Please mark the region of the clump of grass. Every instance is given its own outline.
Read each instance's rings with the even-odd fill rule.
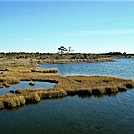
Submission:
[[[14,92],[17,94],[22,94],[23,90],[22,89],[18,89]]]
[[[30,94],[26,96],[25,95],[26,103],[36,103],[40,101],[41,100],[39,95],[36,93],[32,93]]]
[[[35,84],[32,80],[31,82],[30,80],[29,85],[34,86],[35,86]]]
[[[13,94],[15,92],[12,88],[9,92]]]
[[[106,95],[107,94],[116,93],[122,91],[124,91],[125,90],[123,85],[121,84],[114,83],[114,85],[110,86],[112,85],[109,85],[105,87],[104,87]]]
[[[107,94],[111,94],[112,92],[112,88],[110,87],[106,87],[105,90],[106,95]]]
[[[31,73],[31,70],[18,70],[19,73]]]
[[[0,97],[0,109],[7,108],[12,108],[17,106],[24,105],[25,104],[25,100],[24,96],[20,95],[21,96],[15,95],[9,95],[8,93],[4,96]]]
[[[24,105],[26,101],[24,96],[18,96],[18,100],[20,104],[20,105]]]
[[[134,83],[132,82],[127,82],[129,83],[125,83],[126,88],[133,88],[134,87]]]
[[[31,89],[27,89],[21,90],[23,89],[18,89],[17,92],[17,94],[20,94],[26,96],[27,99],[29,99],[33,97],[34,95],[35,97],[35,94],[39,95],[40,99],[47,98],[57,98],[67,96],[67,92],[64,90],[58,90],[58,91],[51,89],[47,90],[43,89],[37,89],[33,90]]]
[[[47,69],[42,72],[44,73],[57,73],[58,71],[58,69],[56,68],[49,68],[51,69]]]
[[[10,87],[10,85],[17,84],[19,83],[19,80],[13,76],[10,76],[6,77],[0,77],[0,83],[1,87],[2,85],[6,87]]]
[[[67,92],[63,90],[59,90],[61,91],[54,91],[48,92],[48,97],[51,98],[57,98],[67,96]]]
[[[0,98],[0,109],[3,109],[4,108],[4,104],[2,100]]]
[[[2,103],[3,101],[4,106],[4,108],[11,108],[25,104],[25,100],[24,96],[11,95],[7,94],[2,98],[4,99],[0,102]]]
[[[0,81],[1,83],[5,81],[5,78],[1,77],[0,76]]]
[[[40,97],[41,99],[46,98],[57,98],[67,96],[67,92],[63,90],[57,91],[47,90],[49,91],[43,90],[36,90],[35,94],[36,92]]]
[[[92,91],[92,95],[98,95],[102,94],[99,88],[93,88]]]
[[[7,108],[12,108],[16,106],[17,106],[17,105],[13,98],[11,97],[6,97],[4,101],[4,107]]]
[[[122,85],[118,87],[118,91],[122,92],[128,90],[126,89],[128,88],[123,85]]]
[[[57,73],[58,71],[58,69],[56,68],[48,68],[44,69],[34,68],[35,69],[31,69],[31,72],[46,73]]]
[[[4,81],[3,86],[8,87],[10,87],[10,84],[5,82]]]
[[[2,83],[0,83],[0,88],[3,88],[4,87]]]

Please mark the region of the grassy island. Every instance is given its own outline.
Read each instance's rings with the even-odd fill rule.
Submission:
[[[42,88],[40,89],[32,89],[32,87],[29,89],[18,89],[15,91],[13,90],[10,92],[15,94],[11,94],[7,93],[3,96],[0,97],[0,109],[7,108],[11,108],[22,105],[30,103],[36,103],[40,101],[42,99],[54,98],[58,98],[67,96],[72,95],[79,95],[79,96],[108,94],[125,91],[130,88],[134,88],[134,80],[127,80],[125,79],[108,76],[63,76],[57,73],[58,72],[57,68],[39,69],[41,68],[34,67],[35,63],[35,62],[31,64],[26,60],[22,60],[23,62],[20,62],[20,59],[18,60],[13,60],[15,61],[13,65],[9,62],[12,60],[4,62],[9,63],[8,65],[2,64],[0,67],[1,74],[0,75],[0,88],[5,87],[10,87],[11,85],[20,83],[22,81],[29,81],[29,85],[30,84],[34,86],[34,82],[38,81],[55,83],[57,85],[53,88],[51,88],[47,90]],[[19,61],[21,64],[18,65]],[[22,64],[25,63],[24,65]]]
[[[63,76],[59,74],[58,73],[58,69],[56,68],[48,68],[42,69],[37,67],[37,65],[45,63],[52,63],[50,64],[60,63],[65,64],[63,63],[80,62],[113,62],[114,60],[112,59],[114,55],[110,58],[109,59],[109,54],[98,55],[92,54],[66,54],[59,57],[60,56],[56,54],[52,54],[28,53],[1,53],[0,62],[0,89],[4,87],[10,87],[11,85],[18,84],[22,81],[28,81],[31,86],[30,90],[29,88],[23,89],[19,89],[15,90],[11,88],[10,93],[6,93],[4,96],[0,96],[0,109],[7,108],[11,108],[29,103],[36,103],[40,101],[42,99],[54,98],[58,98],[67,96],[72,95],[77,95],[81,96],[94,95],[109,94],[122,91],[126,91],[127,89],[132,88],[134,87],[134,80],[128,80],[120,78],[113,77],[107,76]],[[40,82],[47,82],[56,83],[55,87],[48,89],[47,90],[43,88],[37,89],[33,88],[33,87],[37,81]]]

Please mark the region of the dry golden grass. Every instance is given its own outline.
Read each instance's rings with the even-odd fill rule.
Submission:
[[[25,97],[26,103],[36,103],[40,101],[41,100],[39,95],[35,93],[29,93],[31,94],[27,94]]]
[[[10,84],[5,82],[4,81],[3,86],[8,87],[10,87]]]
[[[31,69],[31,72],[46,73],[57,73],[58,71],[58,69],[56,68],[45,68],[47,69],[33,68],[35,69]]]
[[[28,73],[12,72],[9,71],[4,74],[4,78],[2,75],[0,78],[0,82],[1,86],[5,86],[6,84],[4,83],[10,84],[10,85],[19,83],[21,81],[43,81],[52,82],[57,84],[55,88],[52,90],[59,90],[64,89],[65,91],[74,90],[81,90],[86,89],[91,90],[95,88],[99,89],[100,91],[105,92],[104,90],[109,87],[114,89],[111,89],[111,91],[117,90],[126,90],[126,88],[130,88],[134,87],[133,81],[130,80],[126,80],[119,78],[107,76],[68,76],[64,77],[59,74],[46,74],[35,72]]]
[[[16,78],[12,76],[10,76],[2,77],[4,76],[0,77],[0,88],[5,87],[10,87],[10,85],[17,84],[19,83],[19,80]]]
[[[36,103],[40,101],[41,99],[46,98],[56,98],[63,97],[67,95],[66,91],[62,90],[58,91],[46,91],[42,89],[41,91],[41,89],[35,90],[25,89],[27,90],[20,90],[23,91],[18,93],[20,94],[15,95],[11,95],[7,93],[5,96],[1,96],[0,99],[0,109],[7,108],[11,108],[22,105],[32,103]]]
[[[40,101],[41,99],[46,98],[56,98],[63,97],[69,95],[76,95],[76,94],[80,96],[93,95],[109,94],[114,93],[121,91],[125,91],[129,88],[133,88],[134,86],[134,81],[132,80],[127,80],[119,78],[106,76],[68,76],[64,77],[56,75],[43,75],[39,73],[38,74],[38,78],[35,79],[36,73],[32,73],[27,76],[25,76],[28,79],[33,81],[36,80],[46,81],[46,80],[50,81],[57,82],[57,83],[56,87],[53,88],[48,90],[42,89],[18,89],[16,92],[17,95],[12,95],[6,94],[5,96],[1,97],[0,98],[0,108],[10,108],[14,107],[27,103],[36,103]],[[25,80],[24,75],[24,73],[22,77],[20,74],[19,78]]]
[[[1,68],[0,66],[0,68],[0,70],[3,66],[5,67],[31,67],[39,65],[37,64],[37,60],[36,59],[32,59],[32,62],[30,58],[24,59],[12,59],[4,58],[0,60],[0,65],[1,67],[2,66]]]
[[[4,108],[4,104],[2,100],[4,99],[0,99],[0,109],[3,109]]]
[[[92,62],[90,63],[95,62],[111,62],[115,61],[109,58],[99,58],[97,59],[90,59],[85,62]]]
[[[3,88],[4,87],[2,83],[0,81],[0,88]]]
[[[11,95],[7,94],[4,96],[0,97],[0,109],[5,108],[11,108],[25,104],[25,100],[24,96],[20,95],[21,96],[15,95]]]
[[[61,59],[55,60],[57,59],[53,60],[47,60],[49,59],[45,60],[38,60],[37,63],[40,64],[45,64],[43,63],[52,64],[56,64],[54,63],[59,64],[69,63],[76,62],[74,63],[81,62],[111,62],[115,61],[109,58],[100,58],[98,59]]]
[[[30,80],[29,85],[34,86],[35,84],[32,80],[31,82]]]
[[[21,73],[29,73],[33,72],[44,73],[57,73],[58,71],[58,69],[56,68],[43,68],[45,69],[38,68],[34,68],[26,67],[28,68],[24,67],[4,67],[0,69],[0,71],[6,71],[10,72],[14,72],[18,73],[16,72]]]
[[[48,90],[44,89],[19,89],[15,91],[16,95],[12,95],[8,94],[5,95],[0,97],[0,109],[5,108],[10,108],[25,104],[26,103],[36,103],[40,101],[41,99],[46,98],[58,98],[63,97],[69,95],[76,95],[76,94],[80,96],[93,95],[109,94],[127,90],[129,88],[133,88],[134,86],[134,80],[127,80],[120,78],[113,77],[107,76],[66,76],[64,77],[59,74],[53,74],[58,71],[56,68],[45,69],[35,68],[20,66],[17,67],[13,66],[4,66],[0,68],[2,70],[3,68],[4,73],[0,75],[0,88],[4,87],[5,86],[7,87],[14,84],[18,84],[21,81],[29,81],[33,86],[35,81],[49,82],[56,83],[55,87]],[[83,59],[78,59],[77,62],[87,62]],[[45,74],[47,73],[53,73],[51,74]],[[98,61],[99,63],[99,58]]]

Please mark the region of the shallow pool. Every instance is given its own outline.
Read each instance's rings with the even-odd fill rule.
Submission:
[[[7,88],[8,87],[0,88],[0,96],[5,95],[5,93],[9,93],[10,90],[14,90],[14,91],[21,88],[22,89],[27,89],[25,88],[32,89],[39,88],[43,88],[47,90],[49,88],[53,88],[56,84],[55,83],[45,82],[36,82],[38,81],[34,82],[35,84],[35,86],[31,86],[29,85],[29,81],[21,81],[20,83],[15,85],[11,85],[11,86]]]

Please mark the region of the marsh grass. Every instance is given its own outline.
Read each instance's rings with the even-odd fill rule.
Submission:
[[[4,81],[3,86],[8,87],[10,87],[10,84],[5,82]]]
[[[84,96],[99,95],[106,94],[110,95],[112,93],[116,93],[120,91],[125,91],[129,88],[133,88],[134,86],[134,81],[130,80],[125,80],[120,78],[101,76],[102,77],[98,76],[75,76],[63,77],[59,76],[61,77],[51,77],[54,79],[55,78],[58,82],[58,84],[53,88],[48,90],[42,89],[19,89],[16,91],[16,95],[13,95],[7,94],[4,96],[0,97],[0,109],[5,108],[10,108],[26,104],[32,103],[36,103],[40,101],[42,99],[59,98],[64,97],[69,95],[74,96],[72,95]],[[56,78],[57,78],[59,79],[57,80]]]
[[[10,76],[12,77],[9,76],[5,77],[1,76],[3,77],[0,77],[0,88],[6,87],[10,87],[10,85],[17,84],[19,83],[19,80],[17,78]]]
[[[46,73],[57,73],[58,71],[58,69],[56,68],[45,68],[47,69],[33,68],[35,69],[31,69],[31,72]]]
[[[45,91],[40,89],[39,91],[39,89],[34,91],[35,90],[25,89],[27,90],[23,90],[24,92],[22,93],[21,91],[21,94],[13,95],[7,93],[6,95],[5,93],[5,96],[0,97],[0,109],[6,108],[7,109],[15,107],[26,104],[35,103],[41,102],[40,101],[41,99],[56,98],[58,98],[63,97],[67,95],[66,91],[62,90],[58,91]]]
[[[0,83],[0,88],[3,88],[4,87],[2,83]]]
[[[48,59],[44,60],[38,60],[37,63],[40,64],[47,64],[45,63],[50,64],[60,64],[69,63],[73,63],[76,62],[74,63],[83,62],[92,62],[90,63],[95,62],[112,62],[115,60],[108,58],[100,58],[92,59],[94,58],[90,59],[84,59],[81,58],[77,59],[61,59],[55,60],[57,59],[51,60]]]
[[[36,103],[43,99],[55,98],[59,98],[70,95],[86,96],[89,95],[98,95],[115,93],[125,91],[129,88],[133,88],[134,86],[134,80],[127,80],[120,78],[113,77],[107,76],[64,76],[64,77],[59,74],[53,74],[58,71],[58,70],[54,68],[46,69],[35,68],[27,67],[22,67],[18,66],[20,67],[8,67],[6,71],[0,76],[0,87],[4,87],[3,86],[7,87],[14,84],[18,84],[21,81],[27,81],[31,82],[28,84],[34,85],[35,80],[36,81],[47,82],[51,82],[56,84],[57,85],[53,88],[47,90],[43,88],[41,89],[19,89],[15,91],[16,95],[6,94],[5,96],[1,96],[0,99],[0,108],[10,108],[30,103]]]
[[[39,95],[36,93],[31,93],[25,96],[26,103],[36,103],[40,101],[41,100]]]
[[[35,84],[32,80],[31,82],[30,80],[29,85],[34,86],[35,86]]]
[[[25,100],[24,96],[20,95],[21,96],[16,95],[12,95],[6,94],[5,96],[1,97],[0,98],[0,109],[5,108],[12,108],[17,106],[24,105],[25,104]]]
[[[3,109],[4,107],[4,101],[3,103],[2,99],[0,99],[0,109]]]

